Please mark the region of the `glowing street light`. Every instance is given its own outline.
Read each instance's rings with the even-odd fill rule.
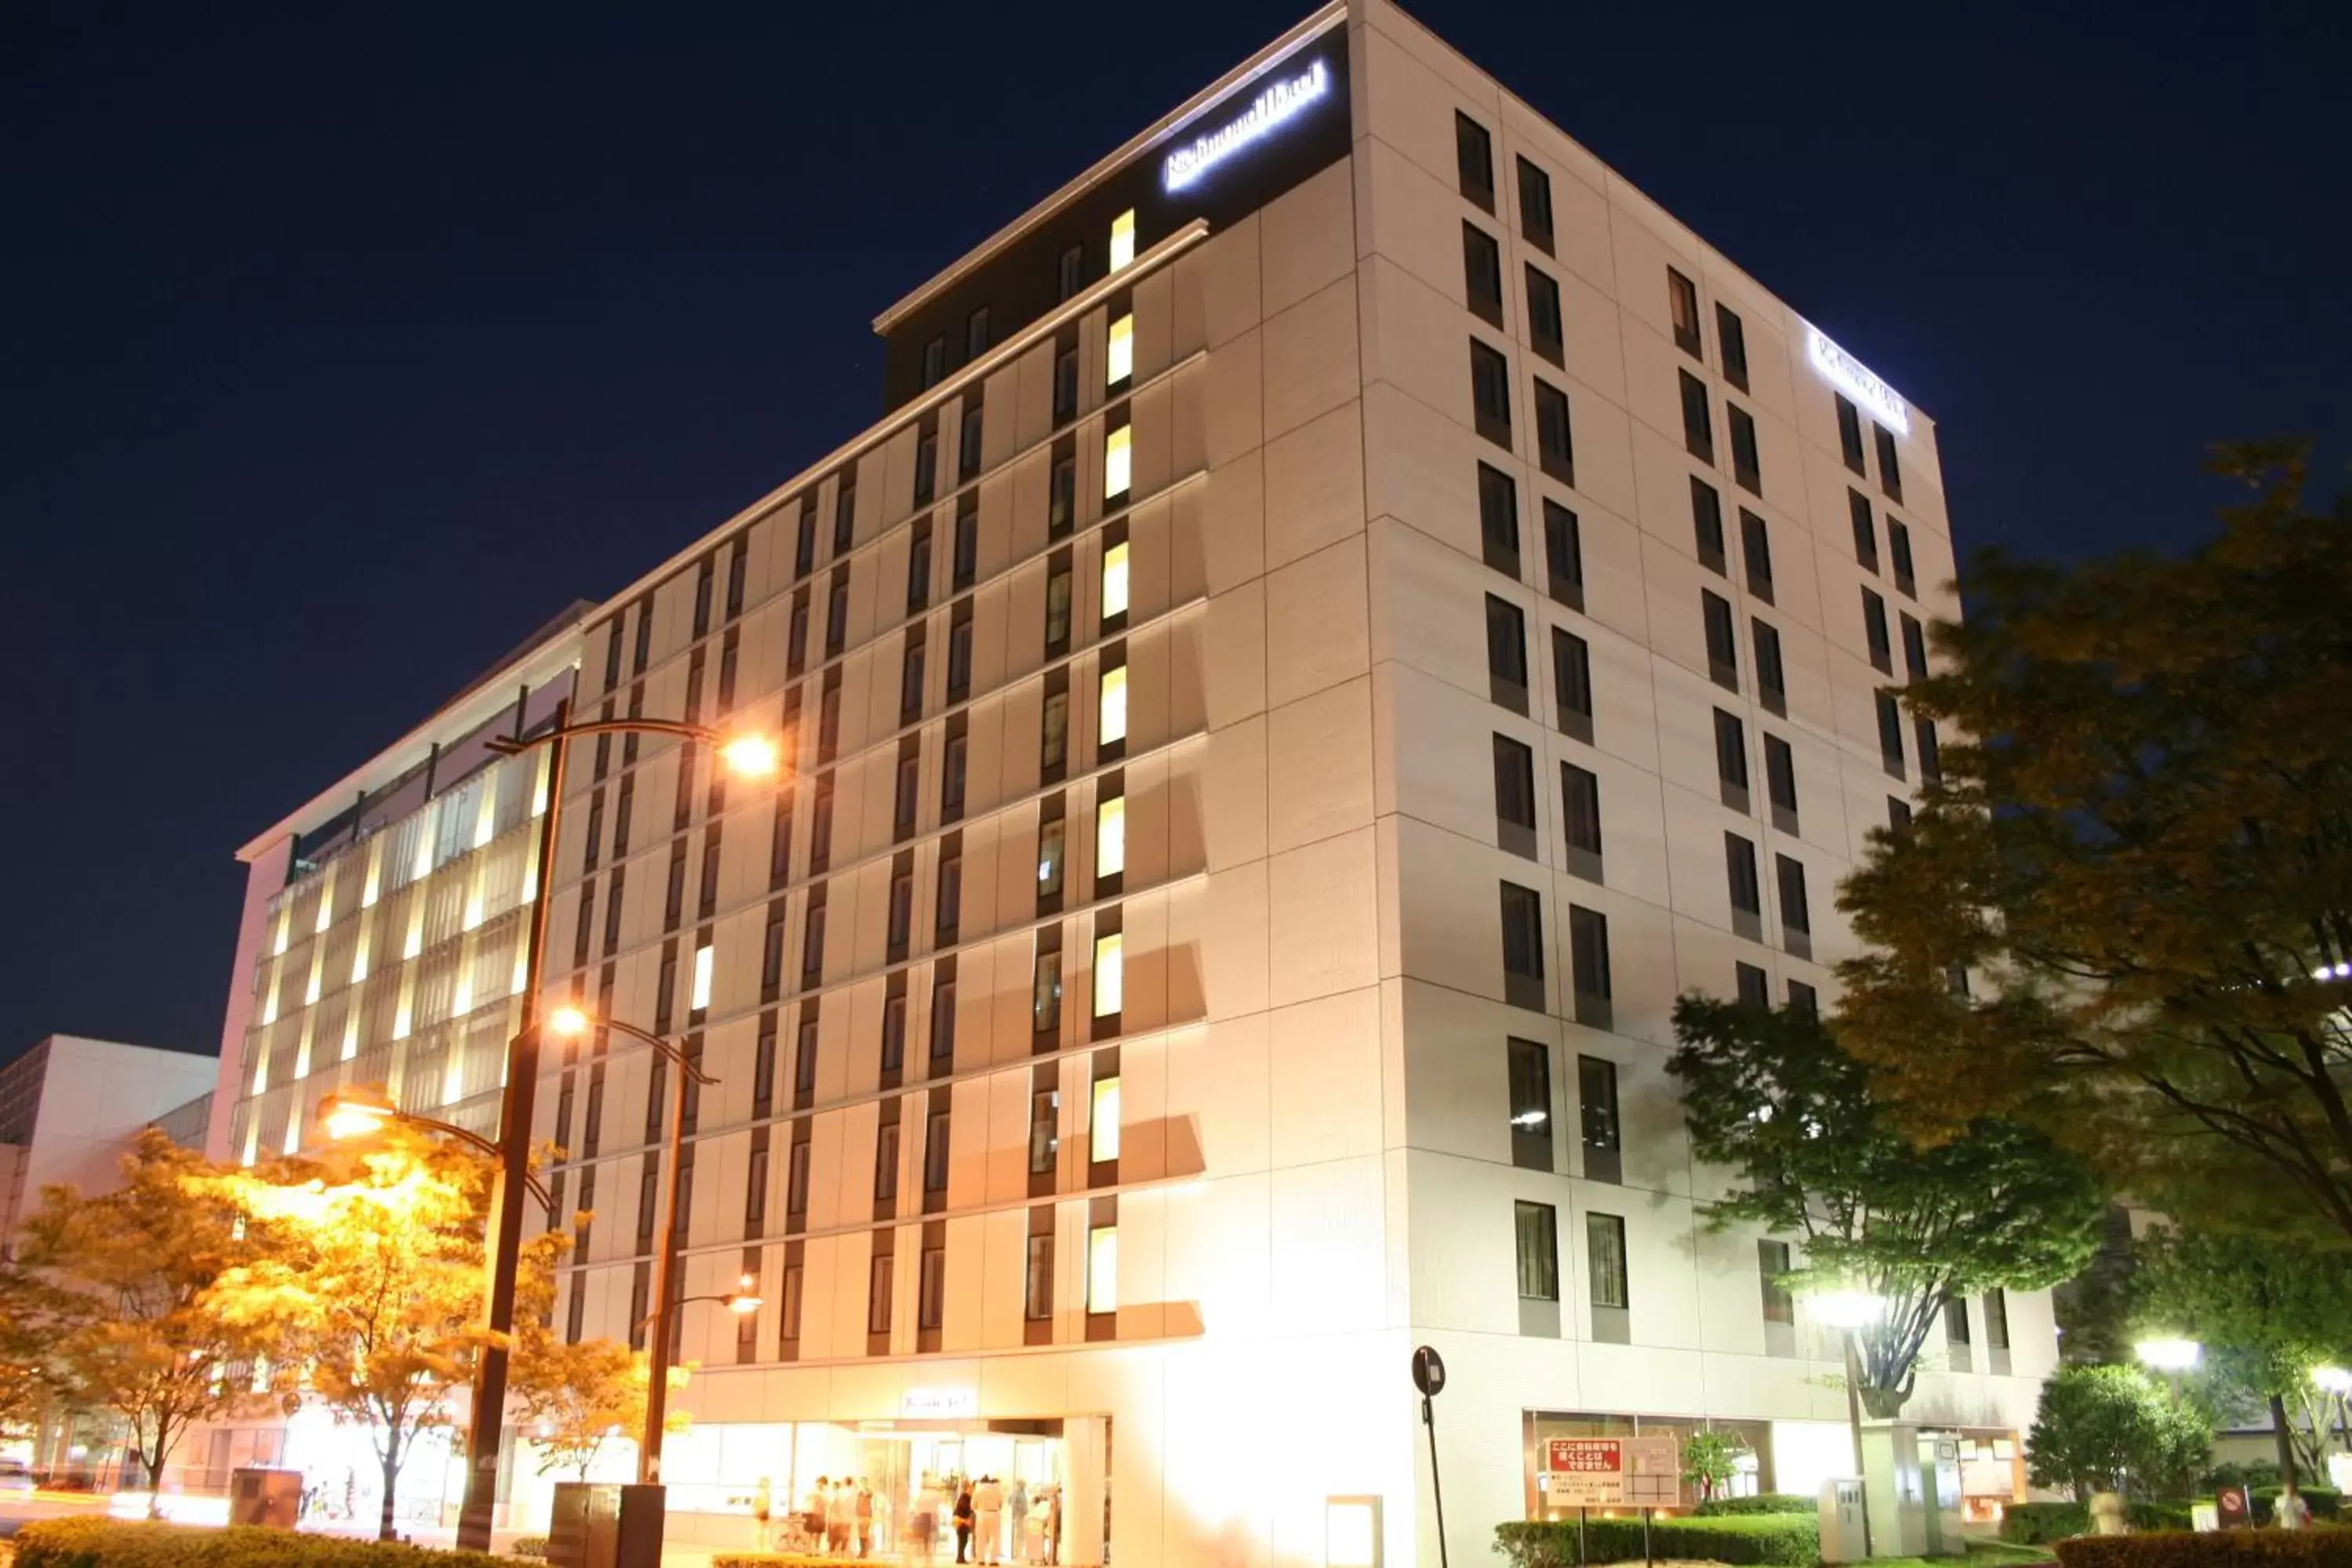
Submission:
[[[728,1311],[739,1315],[747,1315],[757,1312],[764,1303],[764,1298],[758,1293],[753,1277],[748,1273],[740,1277],[740,1289],[719,1298]]]
[[[565,1005],[553,1009],[547,1019],[547,1028],[561,1037],[575,1040],[584,1035],[590,1027],[592,1021],[586,1013],[576,1005]]]
[[[2326,1393],[2341,1396],[2352,1394],[2352,1370],[2330,1365],[2325,1365],[2313,1368],[2311,1375],[2313,1383]]]
[[[387,1098],[375,1090],[349,1089],[327,1096],[319,1106],[321,1123],[331,1140],[344,1141],[375,1135],[398,1114]]]
[[[2169,1373],[2178,1373],[2196,1368],[2201,1358],[2201,1345],[2196,1341],[2176,1337],[2161,1337],[2138,1342],[2135,1346],[2135,1354],[2143,1363],[2154,1370]]]
[[[733,737],[719,747],[719,754],[733,773],[744,777],[763,777],[774,774],[779,769],[780,752],[775,741],[765,735],[748,733]]]
[[[1885,1299],[1868,1292],[1851,1289],[1819,1293],[1806,1298],[1809,1311],[1815,1321],[1826,1326],[1850,1331],[1866,1327],[1883,1315],[1885,1306]]]

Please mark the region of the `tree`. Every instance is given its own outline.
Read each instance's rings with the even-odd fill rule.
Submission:
[[[2311,1382],[2315,1366],[2352,1363],[2352,1256],[2297,1243],[2291,1238],[2269,1239],[2168,1228],[2141,1240],[2137,1278],[2145,1326],[2155,1331],[2186,1335],[2204,1345],[2217,1395],[2224,1399],[2231,1385],[2242,1387],[2269,1410],[2283,1481],[2292,1488],[2299,1476],[2321,1472],[2334,1400]]]
[[[606,1442],[614,1436],[641,1439],[646,1419],[650,1368],[646,1358],[614,1341],[601,1339],[568,1343],[541,1334],[516,1358],[511,1386],[520,1404],[520,1422],[541,1449],[541,1475],[571,1468],[583,1481]],[[689,1429],[691,1414],[672,1407],[666,1415],[665,1431],[675,1433]],[[667,1384],[673,1391],[688,1384],[691,1369],[672,1365]]]
[[[68,1184],[45,1187],[39,1207],[23,1223],[6,1296],[16,1344],[14,1379],[27,1400],[52,1387],[71,1402],[108,1409],[123,1420],[153,1492],[160,1494],[170,1457],[191,1424],[243,1414],[288,1396],[293,1361],[274,1324],[224,1310],[215,1292],[218,1280],[273,1256],[286,1238],[280,1226],[239,1224],[238,1212],[208,1187],[213,1169],[153,1130],[142,1132],[121,1160],[122,1186],[92,1197]]]
[[[1698,1488],[1702,1502],[1713,1500],[1719,1489],[1728,1485],[1737,1472],[1737,1460],[1748,1450],[1730,1436],[1714,1431],[1700,1431],[1685,1437],[1682,1446],[1683,1482]]]
[[[2128,1491],[2143,1497],[2174,1495],[2187,1489],[2201,1467],[2211,1441],[2211,1428],[2194,1406],[2178,1400],[2134,1367],[2064,1365],[2044,1384],[2027,1446],[2030,1479],[2037,1486],[2070,1489],[2078,1500],[2100,1490]]]
[[[1876,1417],[1895,1415],[1914,1388],[1917,1352],[1950,1299],[1991,1288],[2042,1289],[2074,1275],[2094,1250],[2105,1191],[2084,1165],[2040,1133],[2009,1121],[1984,1120],[1937,1146],[1916,1147],[1895,1129],[1872,1094],[1867,1069],[1841,1048],[1821,1019],[1799,1009],[1773,1011],[1690,995],[1677,1002],[1674,1020],[1680,1045],[1667,1065],[1680,1081],[1694,1149],[1701,1159],[1735,1169],[1739,1183],[1712,1206],[1711,1225],[1752,1221],[1803,1237],[1802,1281],[1868,1292],[1884,1309],[1859,1334],[1862,1403]]]
[[[1918,1130],[1946,1136],[1988,1115],[2030,1117],[2102,1163],[2123,1187],[2170,1213],[2220,1223],[2300,1226],[2339,1245],[2352,1239],[2352,732],[2343,704],[2352,676],[2352,497],[2316,515],[2301,503],[2305,449],[2284,443],[2223,451],[2214,467],[2252,489],[2251,502],[2225,510],[2220,537],[2179,559],[2132,553],[2066,569],[1985,555],[1972,571],[1969,620],[1936,627],[1938,672],[1905,689],[1906,702],[1950,736],[1907,832],[1874,835],[1869,860],[1844,883],[1840,902],[1874,952],[1843,964],[1842,1036]]]
[[[297,1245],[230,1272],[218,1292],[243,1321],[284,1322],[308,1363],[310,1390],[341,1419],[370,1426],[383,1474],[380,1539],[394,1539],[397,1478],[420,1433],[449,1423],[449,1395],[470,1381],[476,1354],[485,1341],[485,1230],[492,1169],[486,1156],[395,1124],[362,1145],[334,1145],[316,1160],[295,1160],[224,1177],[220,1184],[247,1214],[287,1226]],[[515,1311],[518,1341],[537,1335],[552,1298],[552,1264],[566,1242],[560,1230],[524,1242]]]

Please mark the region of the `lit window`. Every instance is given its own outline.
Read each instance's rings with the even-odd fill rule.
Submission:
[[[1109,247],[1109,270],[1116,272],[1133,261],[1136,248],[1136,216],[1133,209],[1128,209],[1115,218],[1111,226]]]
[[[1097,806],[1097,857],[1096,874],[1098,878],[1119,875],[1124,868],[1125,814],[1123,795],[1104,800]]]
[[[1103,558],[1101,614],[1106,620],[1127,613],[1129,603],[1129,545],[1121,542],[1107,551]]]
[[[1133,318],[1131,313],[1120,317],[1110,323],[1107,356],[1107,384],[1114,385],[1131,377],[1134,366]]]
[[[288,906],[281,909],[273,947],[273,955],[282,955],[289,946],[291,914],[291,908]]]
[[[313,1005],[319,1002],[321,993],[321,978],[318,963],[314,962],[307,984],[305,994],[305,1005]]]
[[[1094,1016],[1113,1017],[1121,1012],[1123,1001],[1123,936],[1118,932],[1097,938],[1095,946],[1095,973],[1093,997]]]
[[[710,1005],[713,965],[713,948],[708,944],[698,949],[695,956],[690,1006],[693,1011],[706,1010]]]
[[[1124,426],[1108,433],[1106,440],[1104,492],[1106,499],[1115,498],[1126,493],[1130,489],[1132,462],[1131,448],[1131,426]]]
[[[1090,1159],[1095,1162],[1117,1160],[1119,1152],[1120,1121],[1120,1079],[1115,1075],[1096,1081],[1093,1086],[1090,1131]]]
[[[1094,1313],[1108,1313],[1117,1310],[1118,1283],[1118,1226],[1111,1225],[1090,1229],[1088,1236],[1087,1281],[1087,1311]]]
[[[1122,666],[1103,672],[1100,679],[1098,743],[1108,744],[1123,741],[1128,731],[1127,668]]]

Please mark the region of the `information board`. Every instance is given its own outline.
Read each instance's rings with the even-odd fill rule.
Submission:
[[[1547,1502],[1553,1507],[1600,1508],[1675,1507],[1680,1500],[1679,1440],[1667,1436],[1594,1438],[1551,1438],[1547,1443],[1543,1465],[1549,1477],[1545,1490]]]

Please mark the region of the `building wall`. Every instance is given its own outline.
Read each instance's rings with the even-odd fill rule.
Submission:
[[[69,1184],[87,1193],[105,1192],[119,1184],[118,1166],[129,1140],[152,1119],[181,1106],[210,1086],[216,1065],[211,1057],[70,1036],[51,1036],[4,1071],[8,1079],[26,1081],[0,1084],[0,1098],[31,1100],[36,1106],[19,1145],[1,1234],[11,1235],[47,1184]]]

